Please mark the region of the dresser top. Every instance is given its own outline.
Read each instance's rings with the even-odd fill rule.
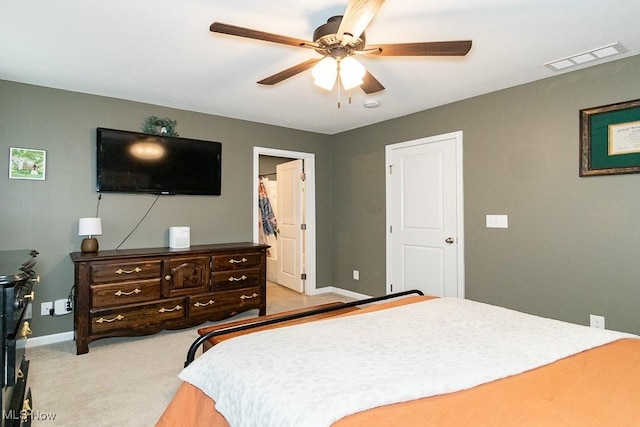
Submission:
[[[237,242],[235,243],[226,243],[202,245],[193,245],[188,248],[172,248],[168,247],[113,250],[100,251],[92,253],[76,252],[70,253],[70,257],[74,262],[93,261],[119,258],[117,259],[138,257],[168,255],[197,255],[202,253],[225,252],[236,250],[243,251],[260,249],[260,250],[268,248],[270,246],[249,242]]]
[[[10,250],[6,251],[0,251],[0,285],[12,284],[19,281],[29,278],[27,271],[35,264],[35,257],[37,256],[38,252],[34,250]]]

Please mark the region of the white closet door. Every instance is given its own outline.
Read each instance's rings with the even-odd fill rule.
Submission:
[[[388,239],[389,292],[417,289],[434,296],[464,296],[463,274],[459,274],[462,265],[461,217],[461,176],[458,172],[458,155],[457,150],[461,150],[462,133],[458,132],[387,146],[387,193]]]

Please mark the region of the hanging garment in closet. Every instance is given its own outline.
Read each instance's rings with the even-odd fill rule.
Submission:
[[[263,230],[266,235],[273,235],[277,237],[277,221],[270,202],[268,196],[265,186],[262,180],[260,180],[259,185],[259,208],[262,220],[262,226]]]

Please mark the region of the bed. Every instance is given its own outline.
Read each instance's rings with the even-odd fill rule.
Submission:
[[[342,427],[387,425],[410,426],[593,426],[636,425],[640,416],[640,339],[635,335],[571,324],[463,299],[403,295],[398,299],[379,302],[348,313],[309,322],[300,323],[279,327],[278,320],[271,320],[259,332],[247,333],[221,342],[193,360],[195,348],[211,337],[201,337],[189,350],[185,369],[179,374],[183,382],[156,426],[329,426]]]

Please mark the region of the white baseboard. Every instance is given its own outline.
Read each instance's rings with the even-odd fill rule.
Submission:
[[[331,286],[326,287],[318,288],[315,291],[315,295],[327,293],[334,293],[351,298],[358,299],[362,299],[371,298],[371,296],[339,288]]]
[[[74,340],[74,331],[70,331],[66,332],[60,333],[30,338],[27,341],[27,348],[34,347],[51,344],[61,342]]]

